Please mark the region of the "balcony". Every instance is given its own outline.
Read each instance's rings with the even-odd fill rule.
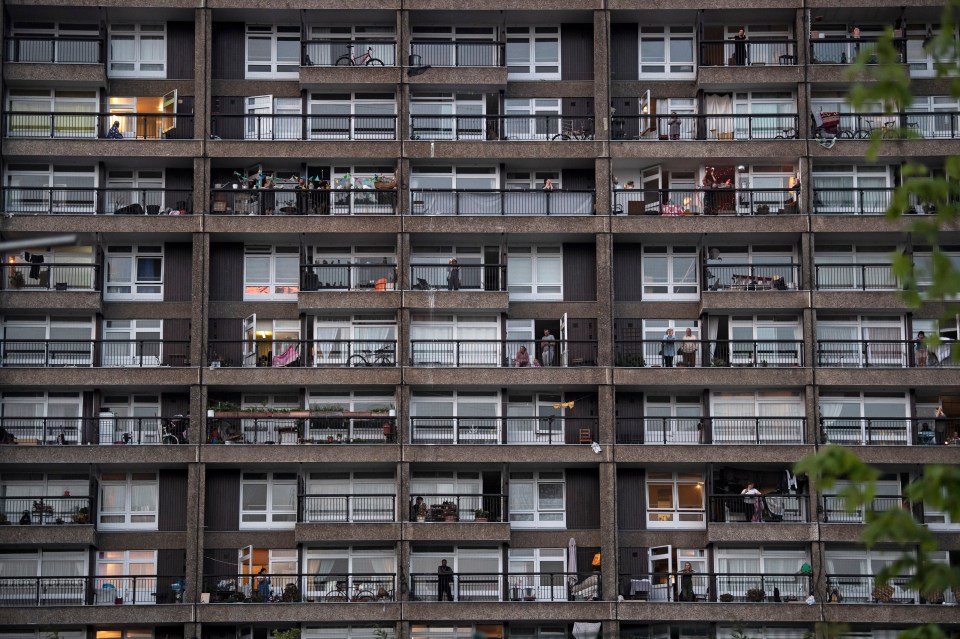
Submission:
[[[39,606],[118,605],[144,605],[181,603],[186,580],[181,576],[137,575],[133,576],[106,576],[94,577],[80,576],[0,577],[0,606],[30,607]]]
[[[413,40],[410,44],[410,52],[412,57],[411,66],[427,65],[440,68],[447,67],[459,68],[504,67],[504,43],[490,41],[470,40],[437,41],[433,40],[419,41]]]
[[[803,340],[685,340],[678,336],[671,343],[660,340],[618,340],[615,344],[615,366],[630,367],[676,367],[680,368],[707,367],[770,367],[775,368],[804,366]],[[668,344],[673,347],[675,355],[664,355],[664,347]]]
[[[599,420],[594,417],[581,418],[557,416],[501,417],[428,417],[414,416],[410,418],[412,444],[441,444],[497,445],[501,444],[536,445],[562,445],[566,444],[587,445],[599,440]]]
[[[677,445],[717,444],[724,445],[791,445],[806,443],[805,427],[807,418],[800,417],[647,417],[643,418],[616,418],[617,444]]]
[[[891,201],[895,188],[890,186],[880,188],[814,188],[813,193],[812,214],[849,215],[884,215]]]
[[[836,135],[841,139],[868,139],[875,134],[883,139],[956,139],[960,136],[960,113],[944,111],[939,112],[911,112],[890,114],[872,113],[840,113]]]
[[[800,278],[800,265],[792,263],[774,264],[710,264],[704,268],[704,280],[707,284],[706,291],[712,292],[739,291],[777,291],[798,290],[802,289]]]
[[[118,140],[189,140],[193,138],[193,114],[60,112],[53,113],[31,112],[5,112],[3,116],[3,128],[5,139],[62,139],[85,140],[105,139]],[[119,131],[113,132],[114,123],[119,123]]]
[[[614,214],[674,216],[702,216],[732,215],[743,216],[766,215],[792,215],[800,212],[798,201],[799,191],[786,189],[738,189],[723,186],[716,188],[694,189],[619,189],[614,192]]]
[[[918,342],[914,340],[817,340],[817,367],[865,368],[953,368],[960,366],[960,362],[955,361],[950,355],[950,344],[942,344],[936,349],[929,349],[925,366],[918,364],[914,350]]]
[[[397,215],[397,189],[313,189],[307,190],[281,189],[250,189],[228,188],[212,190],[210,212],[214,215],[284,216],[317,215],[341,215],[350,216],[373,215]]]
[[[19,340],[0,339],[0,367],[13,367],[48,368],[52,367],[153,368],[164,366],[184,367],[189,365],[190,342],[186,340],[169,340],[159,339],[137,340]]]
[[[360,115],[342,114],[305,115],[297,114],[286,115],[272,114],[220,114],[211,117],[211,132],[215,139],[257,141],[312,141],[397,140],[397,115]]]
[[[594,140],[594,116],[567,116],[558,114],[516,115],[424,115],[411,114],[410,119],[410,139],[428,141],[470,140],[479,141],[553,141]]]
[[[396,417],[385,414],[376,414],[368,412],[345,412],[338,414],[321,414],[305,411],[278,413],[268,416],[257,412],[241,411],[237,414],[226,415],[220,412],[208,419],[206,442],[212,444],[285,444],[289,445],[304,444],[380,444],[396,442]]]
[[[747,66],[765,66],[769,65],[790,66],[797,65],[796,40],[754,39],[739,41],[732,39],[726,40],[704,40],[700,42],[700,67]]]
[[[192,191],[183,189],[123,188],[84,188],[8,187],[2,189],[4,211],[11,214],[32,215],[172,215],[192,214],[193,210]]]
[[[117,444],[132,445],[187,444],[188,420],[181,415],[170,417],[118,417],[109,412],[97,417],[0,417],[0,427],[15,439],[9,444],[30,445],[67,445],[71,444],[94,445],[110,445]]]
[[[799,494],[766,494],[762,495],[746,497],[742,495],[709,495],[710,523],[809,523],[807,504],[810,496]]]
[[[7,495],[3,499],[0,514],[5,519],[4,523],[15,524],[22,526],[88,525],[92,523],[93,502],[90,496],[68,496],[20,497]],[[11,491],[8,485],[7,492]]]
[[[868,508],[861,507],[854,510],[848,510],[846,506],[846,500],[842,497],[834,495],[825,495],[821,497],[822,509],[821,520],[825,523],[858,524],[867,523],[875,514],[890,510],[902,508],[909,509],[911,505],[901,496],[875,496]]]
[[[813,591],[813,577],[807,574],[742,574],[720,573],[674,573],[620,574],[621,593],[625,599],[658,602],[787,603],[802,603]]]
[[[942,432],[938,435],[931,427],[936,420],[899,417],[852,418],[821,416],[820,423],[821,437],[824,442],[845,445],[885,446],[932,445],[948,443],[946,435]]]
[[[215,368],[302,368],[325,367],[396,367],[397,340],[347,340],[321,339],[317,340],[285,340],[276,343],[235,340],[210,340],[208,361]],[[276,349],[277,355],[272,349],[262,354],[257,347],[259,343]]]
[[[395,601],[396,574],[392,573],[346,573],[302,574],[263,574],[259,575],[239,574],[205,576],[203,590],[211,593],[211,603],[383,603]]]
[[[22,263],[11,263],[3,264],[0,274],[0,288],[7,291],[19,291],[28,292],[45,291],[68,292],[95,292],[100,290],[99,264],[86,264],[46,262],[42,264]]]
[[[955,603],[956,593],[949,590],[943,592],[919,593],[909,588],[908,583],[910,576],[896,576],[883,583],[874,575],[858,574],[827,574],[826,580],[830,601],[849,604],[934,604]]]
[[[809,42],[810,48],[810,63],[816,65],[845,65],[853,63],[860,53],[869,53],[868,64],[875,64],[877,60],[873,53],[876,49],[879,38],[866,36],[855,38],[850,38],[842,36],[824,36],[820,33],[821,37],[811,37]],[[898,49],[901,63],[906,62],[906,38],[893,38],[894,47]]]
[[[897,291],[902,289],[902,284],[893,272],[890,263],[884,264],[829,264],[815,265],[815,288],[819,291]]]
[[[448,494],[418,494],[410,499],[410,521],[422,522],[506,522],[508,516],[506,506],[508,496],[499,494]]]
[[[410,578],[410,600],[415,601],[440,601],[441,592],[449,594],[454,602],[499,602],[503,601],[550,602],[589,601],[603,600],[599,573],[546,572],[534,573],[474,573],[456,572],[442,578],[435,573],[411,573]]]
[[[793,139],[798,137],[799,116],[795,114],[709,114],[677,115],[670,114],[623,116],[615,116],[611,122],[613,140],[713,141]]]
[[[411,216],[513,216],[518,215],[541,216],[590,216],[595,215],[595,191],[566,189],[542,190],[466,189],[411,189]]]
[[[104,40],[99,38],[87,38],[44,36],[25,36],[20,35],[5,37],[5,51],[4,62],[9,63],[84,64],[102,64],[104,60]]]
[[[360,495],[324,495],[308,494],[299,496],[299,523],[387,523],[397,521],[396,512],[396,496],[364,494]]]
[[[301,67],[348,67],[357,66],[380,67],[384,66],[391,67],[396,66],[396,42],[392,40],[374,40],[316,39],[301,42]]]
[[[325,259],[323,263],[301,264],[301,277],[300,292],[345,291],[374,291],[379,292],[395,290],[397,275],[397,264],[327,264]]]
[[[411,264],[411,290],[429,291],[434,290],[486,292],[502,292],[507,290],[506,266],[498,264],[473,264],[459,263],[455,265],[447,264]]]
[[[456,368],[478,367],[493,368],[523,368],[527,370],[534,370],[535,349],[533,340],[410,340],[412,367],[433,367]],[[591,367],[597,365],[597,342],[584,340],[559,340],[559,359],[556,352],[548,351],[541,361],[543,367]],[[526,364],[522,358],[518,360],[518,352],[521,347],[527,350]]]

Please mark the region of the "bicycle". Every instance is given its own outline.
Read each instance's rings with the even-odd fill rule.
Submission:
[[[386,346],[373,351],[365,349],[359,353],[352,355],[347,361],[348,366],[353,367],[358,367],[362,366],[369,367],[375,366],[388,367],[394,367],[394,350]],[[368,358],[372,356],[373,360],[372,364]]]
[[[353,602],[373,602],[377,600],[376,595],[369,590],[361,589],[360,584],[355,582],[353,593],[349,593],[347,589],[347,582],[338,580],[335,585],[335,589],[327,592],[322,599],[326,602],[340,603]]]
[[[360,56],[354,57],[349,52],[339,57],[334,65],[338,66],[384,66],[383,60],[373,57],[372,47],[368,47],[367,51]],[[350,52],[355,47],[352,43],[345,46]]]
[[[167,444],[174,445],[182,443],[187,443],[188,420],[180,414],[172,418],[165,419],[161,429],[161,444]]]
[[[574,128],[573,122],[566,120],[561,120],[561,131],[551,137],[551,141],[562,140],[592,140],[594,136],[593,131],[588,128]]]

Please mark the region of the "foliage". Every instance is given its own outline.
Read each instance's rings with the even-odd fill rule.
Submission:
[[[298,628],[292,628],[283,630],[274,629],[271,634],[273,639],[300,639],[301,634],[301,630]]]

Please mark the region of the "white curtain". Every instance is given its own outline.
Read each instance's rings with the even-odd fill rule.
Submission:
[[[597,639],[601,629],[601,624],[599,623],[575,622],[572,633],[575,639]]]
[[[723,134],[728,134],[732,135],[734,128],[734,119],[731,117],[733,112],[733,104],[731,95],[727,94],[706,94],[705,99],[706,127],[709,138],[719,137]],[[721,117],[709,117],[713,115]]]

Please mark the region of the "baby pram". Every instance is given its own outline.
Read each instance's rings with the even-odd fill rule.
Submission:
[[[840,112],[820,112],[812,114],[815,122],[814,136],[820,144],[830,149],[835,143],[839,136]]]

